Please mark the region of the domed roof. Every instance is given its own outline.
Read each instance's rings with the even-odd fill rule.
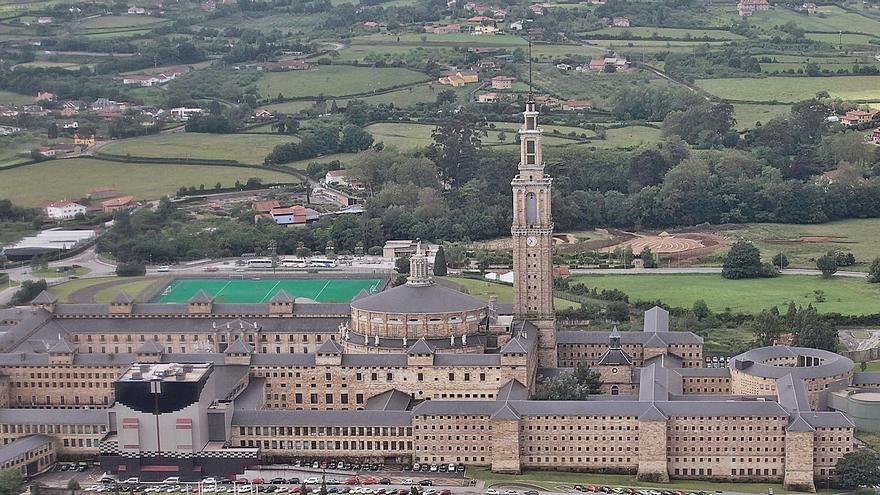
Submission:
[[[404,284],[376,294],[360,298],[351,302],[351,308],[359,310],[392,313],[439,313],[480,310],[487,307],[487,302],[453,289],[435,284],[421,285]]]

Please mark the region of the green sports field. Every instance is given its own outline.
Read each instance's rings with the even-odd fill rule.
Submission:
[[[348,302],[361,291],[365,290],[372,293],[378,291],[382,283],[382,279],[317,279],[176,279],[151,302],[164,303],[185,303],[202,289],[214,298],[217,303],[262,303],[267,302],[282,289],[294,298],[306,298],[319,302]]]

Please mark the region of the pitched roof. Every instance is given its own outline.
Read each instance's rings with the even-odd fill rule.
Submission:
[[[323,343],[317,349],[317,354],[341,354],[343,351],[342,347],[333,339],[329,339]]]
[[[144,342],[141,346],[136,349],[136,354],[160,354],[164,352],[164,348],[160,344],[154,340],[149,340]]]
[[[227,354],[250,354],[254,351],[251,346],[240,338],[237,338],[233,343],[228,346],[224,353]]]
[[[509,340],[502,346],[500,350],[502,354],[527,354],[528,352],[523,345],[520,338],[514,337]]]
[[[423,354],[432,354],[435,352],[435,348],[422,337],[413,344],[408,350],[408,355]]]
[[[269,301],[271,303],[285,303],[294,302],[294,300],[286,291],[282,289],[275,294]]]
[[[31,304],[53,304],[57,302],[57,297],[56,297],[44,289],[43,291],[38,294],[31,302]]]
[[[520,382],[516,379],[511,379],[500,388],[496,394],[496,400],[523,400],[528,399],[528,389]]]
[[[638,420],[649,421],[665,421],[669,418],[659,410],[653,402],[652,402],[648,408],[643,412],[639,416]]]
[[[796,415],[794,420],[790,423],[786,429],[786,431],[793,432],[814,432],[815,430],[800,414]]]
[[[396,389],[391,389],[368,399],[364,407],[365,410],[383,410],[387,411],[394,410],[407,410],[408,406],[412,399],[411,395]]]
[[[55,354],[62,353],[69,354],[75,352],[76,350],[66,339],[61,339],[47,351],[51,354]]]
[[[113,304],[132,304],[134,301],[132,297],[125,291],[118,292],[110,302]]]
[[[189,299],[188,303],[209,303],[213,302],[213,297],[209,296],[204,290],[200,289],[193,297]]]
[[[632,360],[628,354],[621,349],[608,349],[599,360],[598,365],[632,365]]]
[[[509,402],[504,402],[504,405],[498,410],[490,416],[490,419],[495,420],[519,420],[520,416],[511,406]]]

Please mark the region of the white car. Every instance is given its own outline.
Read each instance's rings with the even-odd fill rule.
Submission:
[[[310,477],[304,480],[305,485],[306,484],[319,484],[320,482],[319,478],[315,477]]]
[[[249,485],[238,486],[237,491],[240,493],[248,493],[252,491],[252,487],[253,486]]]
[[[217,487],[213,486],[214,485],[210,485],[202,488],[201,492],[204,493],[217,493]]]
[[[490,488],[486,490],[485,495],[500,495],[500,492],[497,490],[493,488]]]
[[[413,480],[408,478],[409,479],[404,479],[402,482],[403,485],[413,485],[415,484]]]
[[[349,493],[357,495],[358,494],[362,494],[364,489],[364,488],[359,486],[351,489]]]
[[[273,492],[276,493],[287,493],[289,488],[281,486],[283,487],[279,487]]]
[[[204,478],[201,482],[204,484],[217,484],[217,480],[213,477],[207,477],[209,478]]]
[[[162,483],[165,484],[179,484],[180,480],[178,476],[172,476],[174,477],[169,477],[165,479]]]
[[[92,492],[96,491],[99,487],[98,485],[90,485],[92,486],[88,486],[83,490],[87,492]]]
[[[135,484],[139,483],[139,478],[137,477],[130,477],[121,482],[123,483],[126,484],[132,483],[130,484]]]
[[[518,495],[518,493],[517,491],[512,489],[509,489],[504,492],[504,495]]]
[[[361,493],[364,495],[370,495],[375,494],[375,491],[371,488],[364,488]]]

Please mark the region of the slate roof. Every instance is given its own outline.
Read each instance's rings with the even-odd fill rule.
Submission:
[[[805,421],[800,415],[796,415],[787,427],[785,431],[794,432],[814,432],[815,428]]]
[[[159,354],[164,353],[165,350],[163,346],[157,342],[153,340],[147,340],[135,350],[137,354]]]
[[[72,346],[69,342],[64,339],[61,339],[53,346],[47,351],[51,354],[58,354],[62,353],[64,354],[68,354],[76,352],[76,348]]]
[[[52,304],[57,302],[57,297],[56,297],[47,291],[43,289],[32,301],[31,299],[31,304]]]
[[[227,347],[224,353],[228,355],[229,354],[253,354],[253,349],[251,345],[245,342],[241,338],[237,338],[234,342]]]
[[[25,454],[53,442],[53,438],[45,435],[36,434],[20,437],[6,445],[0,447],[0,464],[10,461],[23,454]]]
[[[729,366],[743,371],[752,375],[768,378],[780,378],[791,373],[795,379],[826,377],[847,373],[855,367],[853,361],[841,355],[828,351],[818,349],[788,346],[769,346],[750,350],[731,359]],[[800,355],[816,357],[823,360],[822,365],[805,367],[779,366],[764,364],[767,360],[786,357],[795,357]]]
[[[524,400],[529,398],[528,388],[516,379],[511,379],[500,388],[496,394],[496,400],[508,401],[509,400]]]
[[[703,344],[703,338],[691,332],[665,332],[661,333],[630,331],[620,332],[621,344],[625,345],[630,344],[644,344],[655,336],[661,341],[667,345],[678,344]],[[557,335],[557,343],[562,344],[607,344],[609,337],[609,332],[601,331],[560,331]]]
[[[200,289],[194,296],[189,299],[188,303],[209,303],[213,302],[214,298],[207,294],[204,290]]]
[[[511,407],[509,402],[504,402],[501,408],[491,415],[491,420],[520,420],[520,415]]]
[[[343,351],[342,347],[333,339],[327,340],[318,347],[317,352],[319,354],[341,354]]]
[[[0,413],[0,424],[66,424],[89,425],[108,425],[108,410],[104,409],[43,409],[21,408],[1,408]]]
[[[437,284],[419,286],[404,284],[372,295],[351,301],[351,307],[360,310],[403,314],[410,313],[441,313],[465,311],[475,311],[487,308],[487,302],[456,290]]]
[[[600,365],[632,365],[632,361],[628,354],[621,349],[608,349],[601,357],[598,363]]]
[[[269,301],[271,303],[285,303],[294,302],[294,300],[286,291],[282,289],[275,294]]]
[[[873,385],[880,384],[880,372],[859,372],[854,374],[852,380],[852,385]]]
[[[413,396],[396,389],[390,389],[390,390],[369,398],[364,406],[365,410],[400,411],[407,410]]]
[[[236,409],[233,415],[232,426],[254,426],[258,425],[267,426],[337,426],[341,425],[354,426],[411,426],[411,414],[407,411],[378,411],[356,410],[285,410],[281,409],[263,410],[244,410]]]
[[[652,421],[665,421],[669,418],[659,410],[653,402],[652,402],[648,408],[639,415],[639,420]]]
[[[117,293],[110,302],[113,304],[133,304],[134,300],[127,292],[123,291]]]
[[[432,354],[435,352],[435,348],[430,344],[422,337],[415,342],[408,350],[408,355],[419,355]]]

